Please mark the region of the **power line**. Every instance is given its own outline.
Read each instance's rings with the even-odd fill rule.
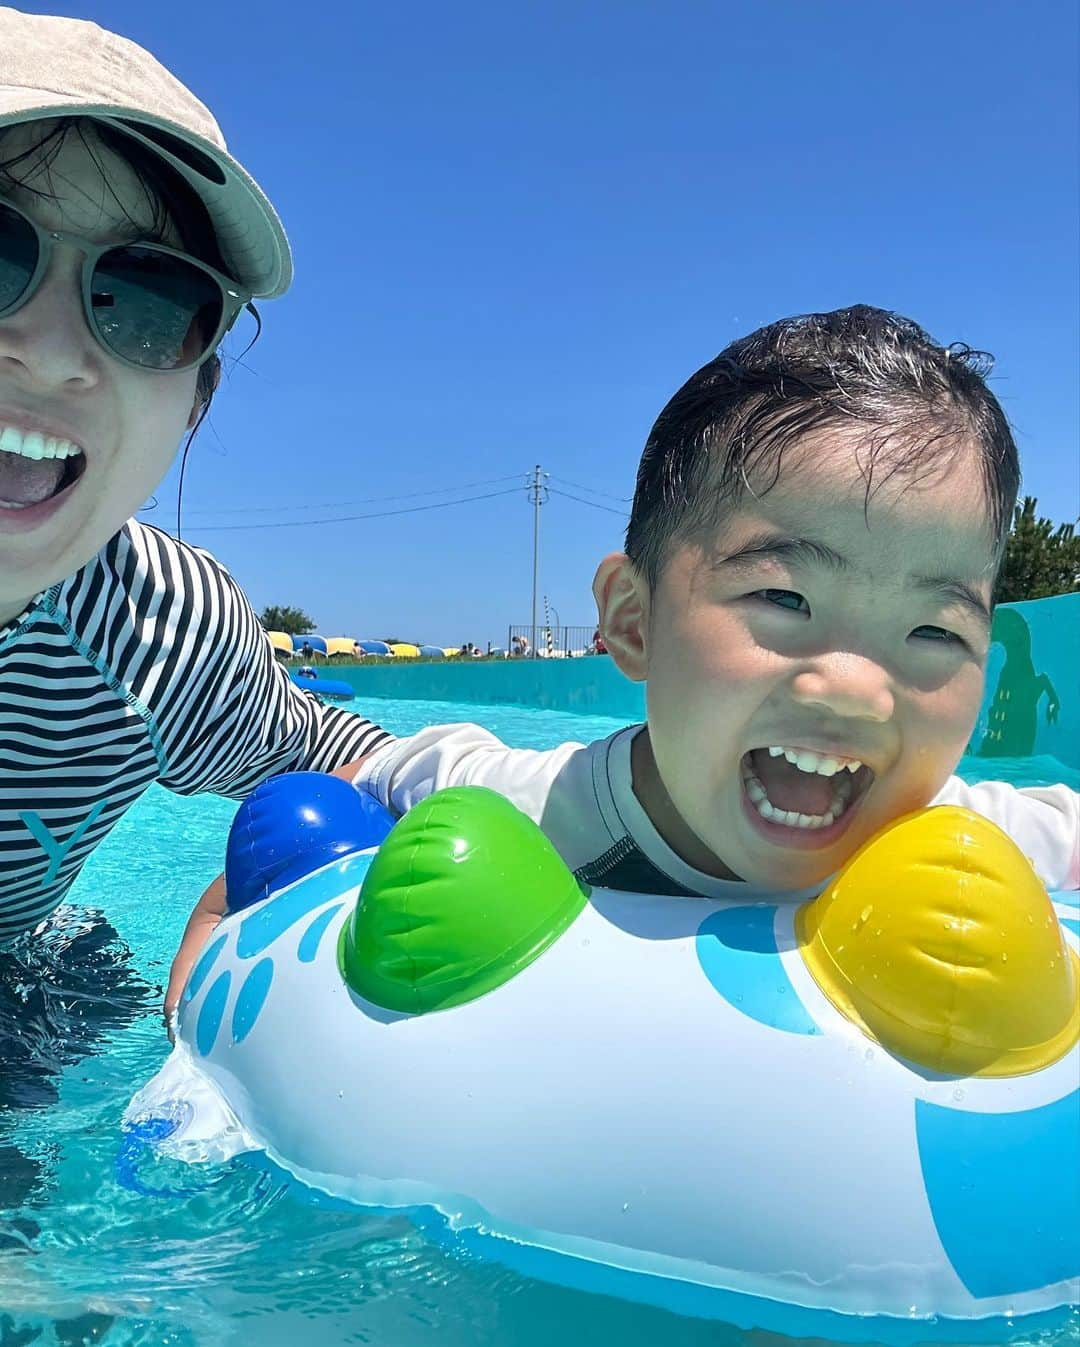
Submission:
[[[619,510],[597,503],[558,489],[550,486],[549,490],[552,494],[564,497],[587,505],[599,510],[616,514],[625,519],[629,515],[629,511],[625,510]]]
[[[219,515],[265,513],[287,510],[293,511],[310,509],[343,508],[394,500],[411,499],[441,494],[513,480],[521,480],[524,488],[528,474],[524,471],[495,478],[458,484],[444,488],[376,497],[361,498],[357,500],[301,504],[285,504],[277,506],[249,507],[241,506],[204,509],[188,512],[188,517],[195,515]]]
[[[554,480],[563,482],[567,485],[574,487],[579,490],[583,490],[592,495],[599,495],[609,499],[613,499],[622,502],[630,503],[633,497],[625,497],[606,492],[600,491],[569,480],[556,475],[552,475]]]
[[[489,499],[510,494],[516,494],[524,488],[517,487],[468,497],[457,500],[349,516],[311,520],[296,520],[250,524],[205,525],[196,527],[199,532],[209,532],[275,529],[294,527],[312,528],[319,525],[352,522],[369,519],[378,519],[418,512],[430,511],[479,500]]]

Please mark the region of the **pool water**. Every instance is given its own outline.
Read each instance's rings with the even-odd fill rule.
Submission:
[[[134,1157],[134,1180],[167,1196],[135,1192],[117,1179],[121,1115],[133,1091],[154,1073],[169,1051],[160,1016],[161,991],[190,907],[221,865],[234,803],[213,798],[184,799],[155,788],[135,806],[87,866],[72,895],[75,903],[25,970],[10,958],[0,981],[0,1347],[91,1344],[197,1347],[257,1343],[259,1347],[369,1343],[377,1347],[427,1347],[436,1340],[447,1347],[481,1347],[485,1344],[646,1347],[777,1347],[791,1340],[678,1318],[664,1312],[541,1284],[495,1266],[465,1260],[430,1243],[404,1218],[315,1207],[309,1198],[241,1160],[221,1167],[188,1167],[144,1154]],[[477,720],[514,746],[541,748],[604,736],[621,726],[618,720],[520,708],[373,699],[367,713],[400,735],[445,720]],[[1043,759],[961,763],[966,780],[991,775],[1025,785],[1063,781],[1080,788],[1080,772]],[[1043,1347],[1080,1342],[1077,1322],[1037,1341]]]

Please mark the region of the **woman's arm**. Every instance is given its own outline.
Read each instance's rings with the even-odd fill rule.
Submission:
[[[164,1015],[170,1038],[173,1037],[172,1023],[182,991],[197,957],[226,912],[226,895],[224,874],[220,874],[208,886],[191,912],[179,947],[171,966],[164,1002]]]

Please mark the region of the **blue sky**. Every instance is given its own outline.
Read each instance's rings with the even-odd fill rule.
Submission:
[[[1027,490],[1058,521],[1078,515],[1078,14],[1073,0],[873,3],[821,0],[646,4],[631,0],[394,4],[189,0],[182,6],[102,0],[92,17],[148,46],[213,108],[232,147],[276,202],[296,249],[296,285],[285,299],[263,306],[264,336],[227,381],[188,462],[183,535],[219,555],[259,607],[274,601],[307,608],[323,633],[504,644],[508,622],[529,622],[533,520],[523,481],[538,462],[559,488],[596,505],[553,494],[542,510],[541,585],[565,622],[593,622],[590,582],[598,557],[618,546],[639,452],[656,412],[688,375],[736,336],[782,315],[864,301],[908,312],[942,341],[964,340],[998,357],[993,385],[1018,433]],[[144,519],[175,520],[175,472]],[[505,490],[511,493],[414,514],[384,512]]]

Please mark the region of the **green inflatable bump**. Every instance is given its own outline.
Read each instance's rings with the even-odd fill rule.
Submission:
[[[437,792],[410,810],[394,827],[372,860],[353,914],[343,930],[338,954],[343,975],[350,988],[370,1002],[390,1010],[413,1013],[444,1009],[476,999],[507,981],[536,958],[570,926],[586,904],[587,894],[539,827],[501,795],[481,787],[456,787]]]

